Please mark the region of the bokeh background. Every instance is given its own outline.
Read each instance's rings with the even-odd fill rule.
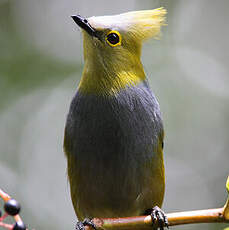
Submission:
[[[71,14],[79,13],[85,16],[114,14],[132,10],[150,9],[163,6],[168,10],[168,26],[163,28],[162,40],[149,40],[143,47],[143,63],[151,85],[159,101],[163,115],[166,135],[165,143],[166,185],[166,194],[163,208],[166,212],[221,207],[226,200],[225,183],[229,170],[229,28],[229,1],[199,0],[186,1],[182,0],[120,0],[112,1],[102,0],[96,1],[86,0],[82,1],[76,0],[0,0],[0,187],[22,203],[22,217],[30,229],[73,229],[76,221],[70,199],[69,188],[66,175],[66,162],[62,148],[64,124],[70,101],[77,87],[83,67],[82,44],[82,37],[79,30],[70,17]],[[171,229],[199,229],[206,230],[223,229],[227,225],[221,224],[203,224],[175,227]]]

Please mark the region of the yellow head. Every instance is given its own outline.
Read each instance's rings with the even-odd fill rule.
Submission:
[[[159,38],[160,32],[160,28],[164,23],[166,11],[163,7],[157,9],[151,10],[135,11],[112,16],[108,16],[92,17],[85,19],[80,16],[72,16],[75,22],[83,29],[84,47],[84,58],[85,64],[82,78],[79,87],[79,91],[86,93],[101,95],[110,95],[129,85],[134,85],[145,79],[145,75],[140,58],[141,54],[142,42],[151,37]]]

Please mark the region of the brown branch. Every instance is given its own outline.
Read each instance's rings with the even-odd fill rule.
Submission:
[[[180,212],[168,214],[169,224],[169,225],[173,226],[174,225],[188,224],[197,223],[205,223],[224,222],[228,222],[229,224],[229,218],[227,221],[223,215],[223,208],[216,208],[218,209],[214,209],[200,210],[194,211]]]
[[[169,226],[188,224],[201,223],[229,223],[229,199],[227,199],[226,203],[223,208],[190,211],[170,213],[166,214],[167,218],[168,218]],[[96,226],[97,230],[114,230],[131,229],[152,228],[152,221],[151,216],[136,216],[138,217],[115,218],[106,218],[104,219],[94,218],[93,221]],[[226,187],[229,194],[229,176],[226,185]],[[86,226],[86,230],[92,230],[92,227]],[[157,227],[157,222],[155,224]]]
[[[205,223],[213,223],[218,222],[225,223],[229,223],[229,219],[226,219],[223,215],[223,208],[220,208],[216,209],[212,209],[192,211],[181,212],[169,213],[167,215],[169,226],[180,225],[184,224]],[[152,221],[151,216],[136,216],[138,217],[116,218],[108,218],[102,219],[94,218],[93,221],[98,229],[114,230],[115,229],[132,229],[151,228],[152,230]],[[86,226],[86,230],[92,229],[93,228]],[[154,224],[157,225],[157,222]]]

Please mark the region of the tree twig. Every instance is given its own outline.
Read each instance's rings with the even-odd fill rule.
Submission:
[[[229,223],[229,199],[227,199],[226,204],[221,208],[201,210],[192,211],[178,212],[170,213],[166,214],[167,218],[168,218],[169,226],[188,224],[201,223]],[[115,218],[106,218],[102,219],[98,218],[94,218],[93,221],[96,226],[97,230],[112,230],[133,229],[152,228],[152,221],[151,216],[136,216],[138,217]],[[227,190],[229,195],[229,177],[228,177],[226,185]],[[86,230],[92,230],[92,227],[86,225]],[[157,225],[157,222],[154,224]]]
[[[13,225],[7,224],[2,222],[5,218],[6,217],[9,215],[7,214],[5,215],[4,216],[0,218],[0,226],[5,228],[6,229],[12,229]],[[0,196],[4,201],[5,202],[9,201],[12,198],[9,195],[2,190],[0,188]],[[20,222],[22,222],[22,220],[19,214],[15,215],[13,217],[15,221],[19,223]]]

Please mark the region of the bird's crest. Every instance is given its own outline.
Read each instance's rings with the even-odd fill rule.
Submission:
[[[127,32],[130,34],[143,41],[151,37],[159,38],[160,32],[160,28],[165,25],[165,16],[167,12],[163,7],[155,9],[149,10],[133,11],[117,15],[110,16],[106,16],[90,17],[88,20],[92,27],[98,30],[102,30],[107,29],[112,30],[114,29],[123,32]]]

